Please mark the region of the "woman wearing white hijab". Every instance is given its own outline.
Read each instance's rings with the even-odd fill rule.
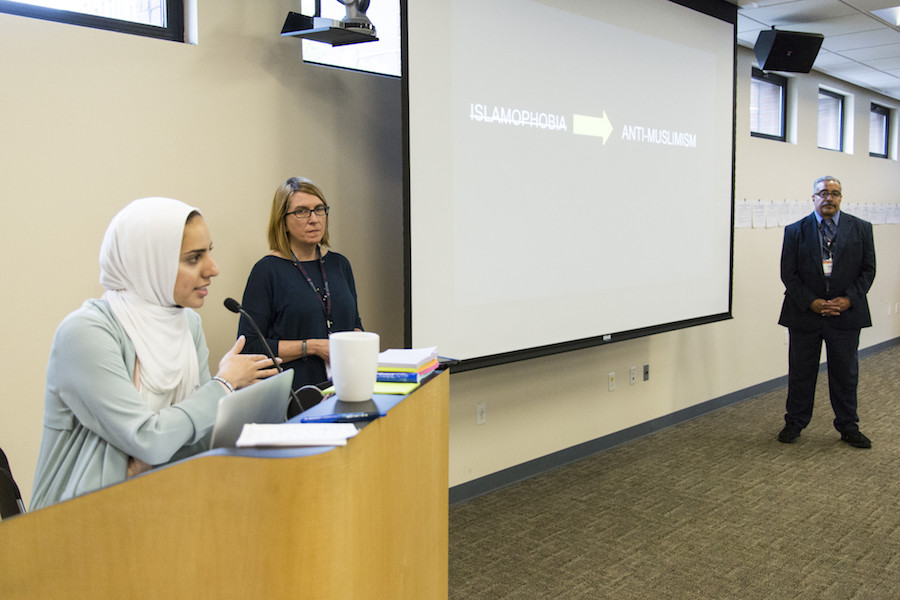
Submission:
[[[106,290],[101,299],[91,299],[61,322],[54,338],[48,363],[43,436],[31,504],[33,510],[118,482],[147,469],[206,450],[220,396],[277,372],[265,355],[239,354],[245,341],[242,337],[220,362],[217,377],[210,378],[207,348],[199,315],[193,310],[203,305],[210,279],[218,274],[207,225],[197,209],[169,198],[146,198],[132,202],[111,220],[100,252],[101,284]]]

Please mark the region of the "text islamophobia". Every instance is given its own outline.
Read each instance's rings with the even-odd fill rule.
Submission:
[[[556,131],[567,131],[568,129],[565,117],[561,115],[524,109],[512,108],[497,106],[490,107],[486,104],[470,103],[470,120],[487,123],[533,128]]]

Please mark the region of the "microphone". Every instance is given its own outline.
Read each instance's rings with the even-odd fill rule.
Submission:
[[[230,297],[224,300],[224,306],[231,312],[243,315],[251,325],[264,345],[267,356],[272,360],[279,373],[284,371],[278,362],[274,353],[269,346],[265,337],[258,325],[252,317],[237,301]],[[291,386],[290,394],[299,409],[296,414],[305,410],[304,406]]]

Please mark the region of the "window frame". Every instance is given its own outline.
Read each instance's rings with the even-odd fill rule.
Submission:
[[[884,119],[883,153],[873,152],[871,148],[871,126],[870,133],[869,156],[879,158],[889,158],[889,143],[891,123],[891,108],[872,102],[870,105],[870,120],[872,114],[880,114]]]
[[[817,96],[824,95],[839,101],[837,113],[838,116],[837,129],[838,148],[833,148],[819,145],[819,135],[821,131],[821,108],[817,106],[817,124],[819,128],[817,132],[817,147],[826,150],[840,152],[844,152],[844,139],[845,135],[844,126],[844,112],[847,98],[844,94],[821,87],[819,87]]]
[[[99,29],[172,41],[185,42],[185,11],[184,0],[165,0],[167,26],[163,27],[77,12],[26,4],[9,0],[0,0],[0,13],[9,14]]]
[[[753,84],[753,80],[757,80],[781,88],[780,125],[781,135],[774,135],[753,130],[753,124],[751,118],[750,131],[751,136],[766,139],[785,142],[787,141],[787,107],[788,85],[788,78],[774,73],[768,73],[752,66],[751,75],[751,88]],[[751,102],[751,110],[754,109]]]

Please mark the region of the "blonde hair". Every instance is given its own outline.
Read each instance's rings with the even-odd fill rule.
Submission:
[[[302,177],[291,177],[278,187],[274,195],[268,228],[268,241],[270,250],[276,251],[287,258],[291,255],[290,241],[284,221],[287,216],[290,205],[290,200],[293,194],[299,192],[307,193],[316,196],[328,207],[328,204],[321,190],[309,179]],[[327,247],[329,243],[328,220],[326,219],[321,245]]]

